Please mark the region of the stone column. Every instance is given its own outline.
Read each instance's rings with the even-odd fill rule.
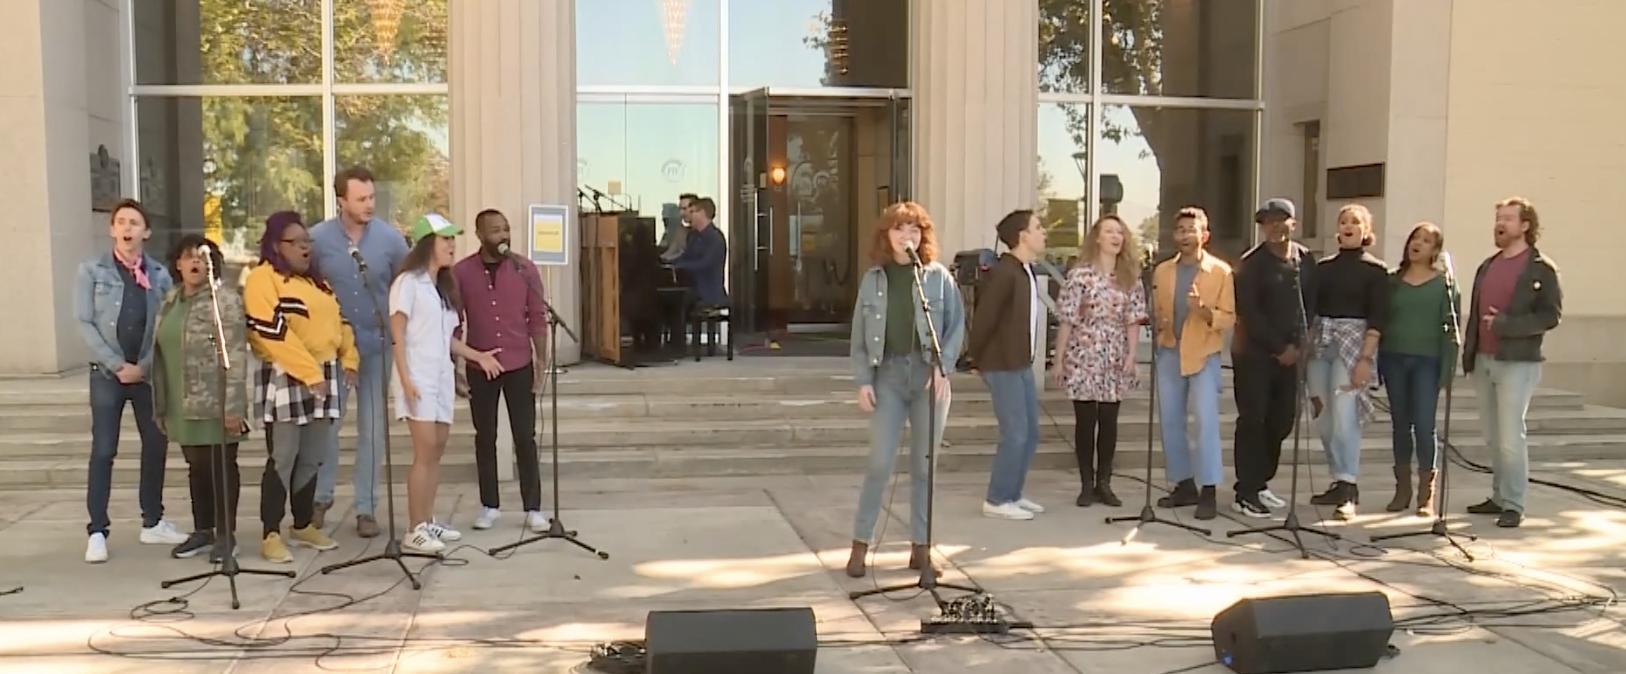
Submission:
[[[1038,200],[1036,188],[1036,128],[1038,0],[914,0],[910,13],[912,43],[910,61],[913,198],[928,208],[939,230],[939,247],[946,258],[960,250],[995,246],[994,226],[1009,210],[1034,207]]]
[[[563,0],[462,0],[450,3],[449,70],[450,89],[451,217],[466,228],[459,247],[465,255],[477,247],[473,235],[474,216],[487,207],[503,211],[515,229],[516,248],[524,236],[529,204],[563,204],[571,208],[568,236],[571,266],[541,268],[548,299],[571,328],[580,331],[578,236],[575,208],[576,136],[574,3]],[[512,441],[506,414],[499,413],[499,474],[503,480],[513,479]],[[560,331],[557,356],[562,364],[580,360],[580,345]]]

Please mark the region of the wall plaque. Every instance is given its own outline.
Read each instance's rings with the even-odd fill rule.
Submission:
[[[1328,199],[1346,199],[1380,197],[1384,195],[1385,179],[1385,163],[1329,168],[1327,172],[1326,195]]]

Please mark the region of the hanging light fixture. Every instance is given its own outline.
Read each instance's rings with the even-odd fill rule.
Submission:
[[[661,13],[661,19],[668,57],[671,64],[676,65],[680,54],[685,34],[687,14],[692,0],[660,0]]]
[[[406,0],[367,0],[374,31],[375,50],[387,61],[392,56]]]

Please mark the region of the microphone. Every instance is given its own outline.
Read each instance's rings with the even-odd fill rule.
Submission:
[[[910,259],[915,266],[923,266],[923,263],[917,252],[915,243],[911,241],[904,241],[904,249]]]
[[[352,245],[349,249],[349,254],[355,262],[360,273],[365,274],[368,268],[367,263],[360,253],[359,249]]]
[[[509,243],[505,241],[498,244],[496,252],[501,257],[507,258],[512,264],[516,272],[523,273],[524,269],[520,259],[517,255],[512,254]]]
[[[1450,254],[1446,251],[1441,251],[1440,255],[1440,259],[1444,267],[1447,280],[1454,284],[1455,276],[1454,265]]]

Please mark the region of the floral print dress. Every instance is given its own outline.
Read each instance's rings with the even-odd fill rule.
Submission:
[[[1069,343],[1061,347],[1064,372],[1063,384],[1070,398],[1078,401],[1119,402],[1137,385],[1136,376],[1125,371],[1126,360],[1135,357],[1128,350],[1128,331],[1147,319],[1147,313],[1142,281],[1137,279],[1132,290],[1124,291],[1110,275],[1100,272],[1092,265],[1083,265],[1069,271],[1058,305],[1059,319],[1071,327]]]

